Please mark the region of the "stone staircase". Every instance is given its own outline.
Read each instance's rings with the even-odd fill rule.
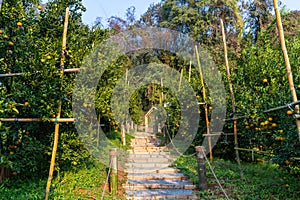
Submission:
[[[172,167],[172,162],[170,154],[165,147],[158,147],[155,145],[158,141],[154,134],[142,132],[137,132],[134,139],[131,140],[132,149],[128,151],[129,155],[128,162],[126,163],[127,181],[124,185],[124,188],[126,192],[127,199],[135,200],[160,199],[197,199],[197,197],[194,193],[195,186],[187,181],[188,178],[181,173],[176,168]]]

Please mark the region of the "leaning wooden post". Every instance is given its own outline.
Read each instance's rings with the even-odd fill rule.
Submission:
[[[207,179],[206,175],[205,160],[204,161],[205,153],[205,147],[201,146],[196,146],[196,152],[198,164],[197,171],[198,172],[199,188],[201,190],[207,190]]]
[[[110,149],[109,156],[110,154],[110,166],[109,166],[111,170],[110,175],[109,173],[109,177],[110,183],[109,181],[110,188],[110,192],[114,195],[118,194],[117,193],[118,187],[118,164],[117,159],[118,153],[117,148],[112,148],[114,149]]]
[[[207,134],[210,134],[210,125],[208,113],[208,110],[206,102],[206,91],[204,82],[203,78],[203,74],[201,66],[200,58],[199,55],[198,48],[199,47],[195,46],[196,56],[197,56],[197,60],[200,76],[201,85],[202,89],[203,100],[205,104],[204,103],[205,114],[206,124]],[[209,149],[210,157],[210,162],[214,161],[213,160],[212,146],[211,142],[211,138],[209,135],[208,140]]]
[[[238,145],[237,127],[236,110],[235,97],[231,80],[231,76],[228,59],[227,51],[226,36],[225,31],[224,24],[222,19],[220,19],[221,23],[222,32],[224,48],[224,55],[226,68],[228,81],[231,96],[232,106],[233,116],[234,122],[233,120],[234,132],[234,141],[236,157],[238,165],[240,172],[240,177],[243,178],[243,172],[241,166],[239,154]]]
[[[51,162],[50,166],[48,179],[45,194],[45,200],[48,200],[51,184],[51,183],[53,176],[54,169],[56,156],[58,144],[59,132],[59,125],[58,120],[55,125],[54,142],[52,152]],[[64,70],[64,63],[65,57],[64,53],[66,49],[66,41],[68,24],[69,16],[69,8],[67,8],[66,11],[65,17],[63,34],[62,49],[62,55],[60,63],[61,69],[61,79],[63,78]],[[61,111],[61,107],[62,103],[60,100],[59,104],[58,111],[56,118],[56,119],[60,119]],[[62,88],[59,89],[62,90]]]
[[[279,11],[278,4],[277,0],[273,0],[276,17],[277,25],[279,33],[281,45],[284,56],[286,67],[289,84],[290,89],[293,100],[293,102],[297,102],[298,100],[296,92],[294,85],[294,82],[291,67],[287,50],[285,40],[284,32],[281,20],[281,16]],[[298,130],[299,142],[300,140],[300,119],[296,117],[295,116],[297,129]],[[298,114],[299,112],[299,105],[296,105],[295,108],[295,113]]]

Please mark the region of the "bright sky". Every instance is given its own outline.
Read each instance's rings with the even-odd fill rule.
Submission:
[[[106,23],[108,18],[112,16],[124,17],[126,12],[127,8],[134,6],[136,9],[136,16],[137,18],[141,15],[146,12],[148,7],[153,3],[157,3],[161,1],[162,0],[83,0],[83,3],[87,9],[88,10],[84,13],[83,18],[84,23],[91,24],[95,21],[97,17],[101,17],[102,19],[102,23]]]
[[[131,7],[129,6],[134,6],[136,9],[136,17],[138,17],[145,12],[146,12],[150,4],[159,2],[162,0],[83,0],[84,5],[87,9],[83,16],[83,21],[87,24],[91,24],[95,21],[97,17],[101,17],[102,19],[102,23],[106,24],[107,19],[112,16],[115,16],[124,17],[127,8]],[[293,10],[300,10],[300,1],[298,0],[280,0],[284,3],[283,4],[287,5],[287,8]]]
[[[153,3],[157,3],[161,1],[162,0],[83,0],[83,3],[87,10],[83,15],[83,22],[90,25],[94,23],[97,17],[101,17],[102,18],[102,22],[105,26],[106,25],[107,19],[112,16],[124,17],[126,12],[126,9],[132,6],[136,7],[136,16],[137,18],[142,14],[146,12],[148,7]],[[288,9],[293,10],[300,10],[300,1],[298,0],[281,0],[282,3],[286,5]],[[41,1],[45,2],[48,0],[43,0]]]

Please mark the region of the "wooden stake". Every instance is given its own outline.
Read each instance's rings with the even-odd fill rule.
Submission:
[[[238,146],[237,127],[236,113],[236,110],[235,97],[231,80],[231,76],[228,59],[227,50],[226,37],[223,20],[221,19],[220,18],[221,24],[222,32],[224,47],[224,55],[226,67],[227,74],[229,87],[231,96],[232,104],[233,118],[234,118],[233,122],[234,128],[234,141],[236,157],[239,169],[240,169],[240,177],[242,178],[244,177],[243,172],[241,166],[239,154]]]
[[[111,173],[109,174],[110,186],[110,192],[114,195],[116,195],[118,190],[118,164],[117,157],[118,155],[117,148],[112,148],[114,149],[110,149],[109,156],[110,154],[110,163]]]
[[[198,48],[196,45],[195,48],[197,59],[198,65],[200,76],[200,80],[202,89],[203,101],[206,102],[206,91],[204,82],[203,78],[203,74],[201,64],[199,55]],[[210,127],[209,129],[210,124],[209,120],[207,104],[206,103],[202,105],[204,105],[205,113],[206,125],[207,133],[209,136],[210,132]],[[209,137],[208,140],[209,149],[210,157],[210,162],[214,161],[213,160],[212,147],[211,141],[211,137]]]
[[[282,24],[281,17],[278,6],[278,4],[277,0],[273,0],[276,17],[277,25],[279,33],[281,45],[284,56],[284,58],[286,66],[287,73],[289,84],[290,89],[293,100],[293,102],[297,102],[298,100],[296,92],[294,85],[293,76],[288,54],[286,46],[284,32]],[[296,118],[296,124],[298,132],[299,142],[300,140],[300,119]],[[299,113],[299,105],[296,105],[295,108],[295,113]]]
[[[45,200],[48,200],[50,191],[51,183],[53,176],[54,169],[56,156],[58,143],[59,133],[59,123],[56,123],[55,125],[54,142],[52,152],[52,154],[50,166],[48,179],[45,194]],[[65,54],[66,46],[67,32],[69,16],[69,8],[66,8],[65,18],[64,23],[63,37],[62,44],[62,55],[60,63],[61,69],[61,79],[63,78],[64,72],[64,66]],[[61,115],[61,109],[62,103],[60,100],[59,104],[57,116],[57,119],[59,119]],[[59,89],[62,90],[62,87]]]
[[[189,75],[188,80],[189,84],[191,80],[191,71],[192,67],[191,69],[192,65],[192,61],[190,61],[189,70]]]
[[[181,73],[180,77],[179,88],[178,89],[180,93],[181,87],[183,76],[183,69],[181,69]]]
[[[201,190],[207,190],[207,183],[206,170],[204,158],[205,156],[205,147],[201,146],[196,146],[195,149],[196,147],[198,166],[197,168],[199,188]]]

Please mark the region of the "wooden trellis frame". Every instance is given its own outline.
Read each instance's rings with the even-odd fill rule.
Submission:
[[[61,112],[61,106],[62,102],[60,100],[57,116],[56,118],[45,119],[37,118],[0,118],[1,123],[2,122],[34,122],[50,122],[55,123],[54,142],[50,166],[48,179],[45,194],[45,200],[48,200],[52,178],[53,175],[55,162],[57,149],[58,145],[59,131],[59,127],[60,123],[64,123],[75,122],[75,118],[60,118]],[[66,8],[66,12],[64,22],[63,36],[62,43],[62,56],[60,62],[61,69],[60,71],[61,75],[60,77],[62,80],[64,73],[68,73],[79,72],[81,68],[65,69],[64,68],[64,63],[65,57],[64,53],[66,49],[66,42],[67,32],[69,17],[69,8]],[[20,76],[25,74],[27,73],[9,73],[7,74],[0,74],[0,77],[10,77],[12,78],[16,76]],[[60,89],[61,90],[62,89],[62,85]]]

